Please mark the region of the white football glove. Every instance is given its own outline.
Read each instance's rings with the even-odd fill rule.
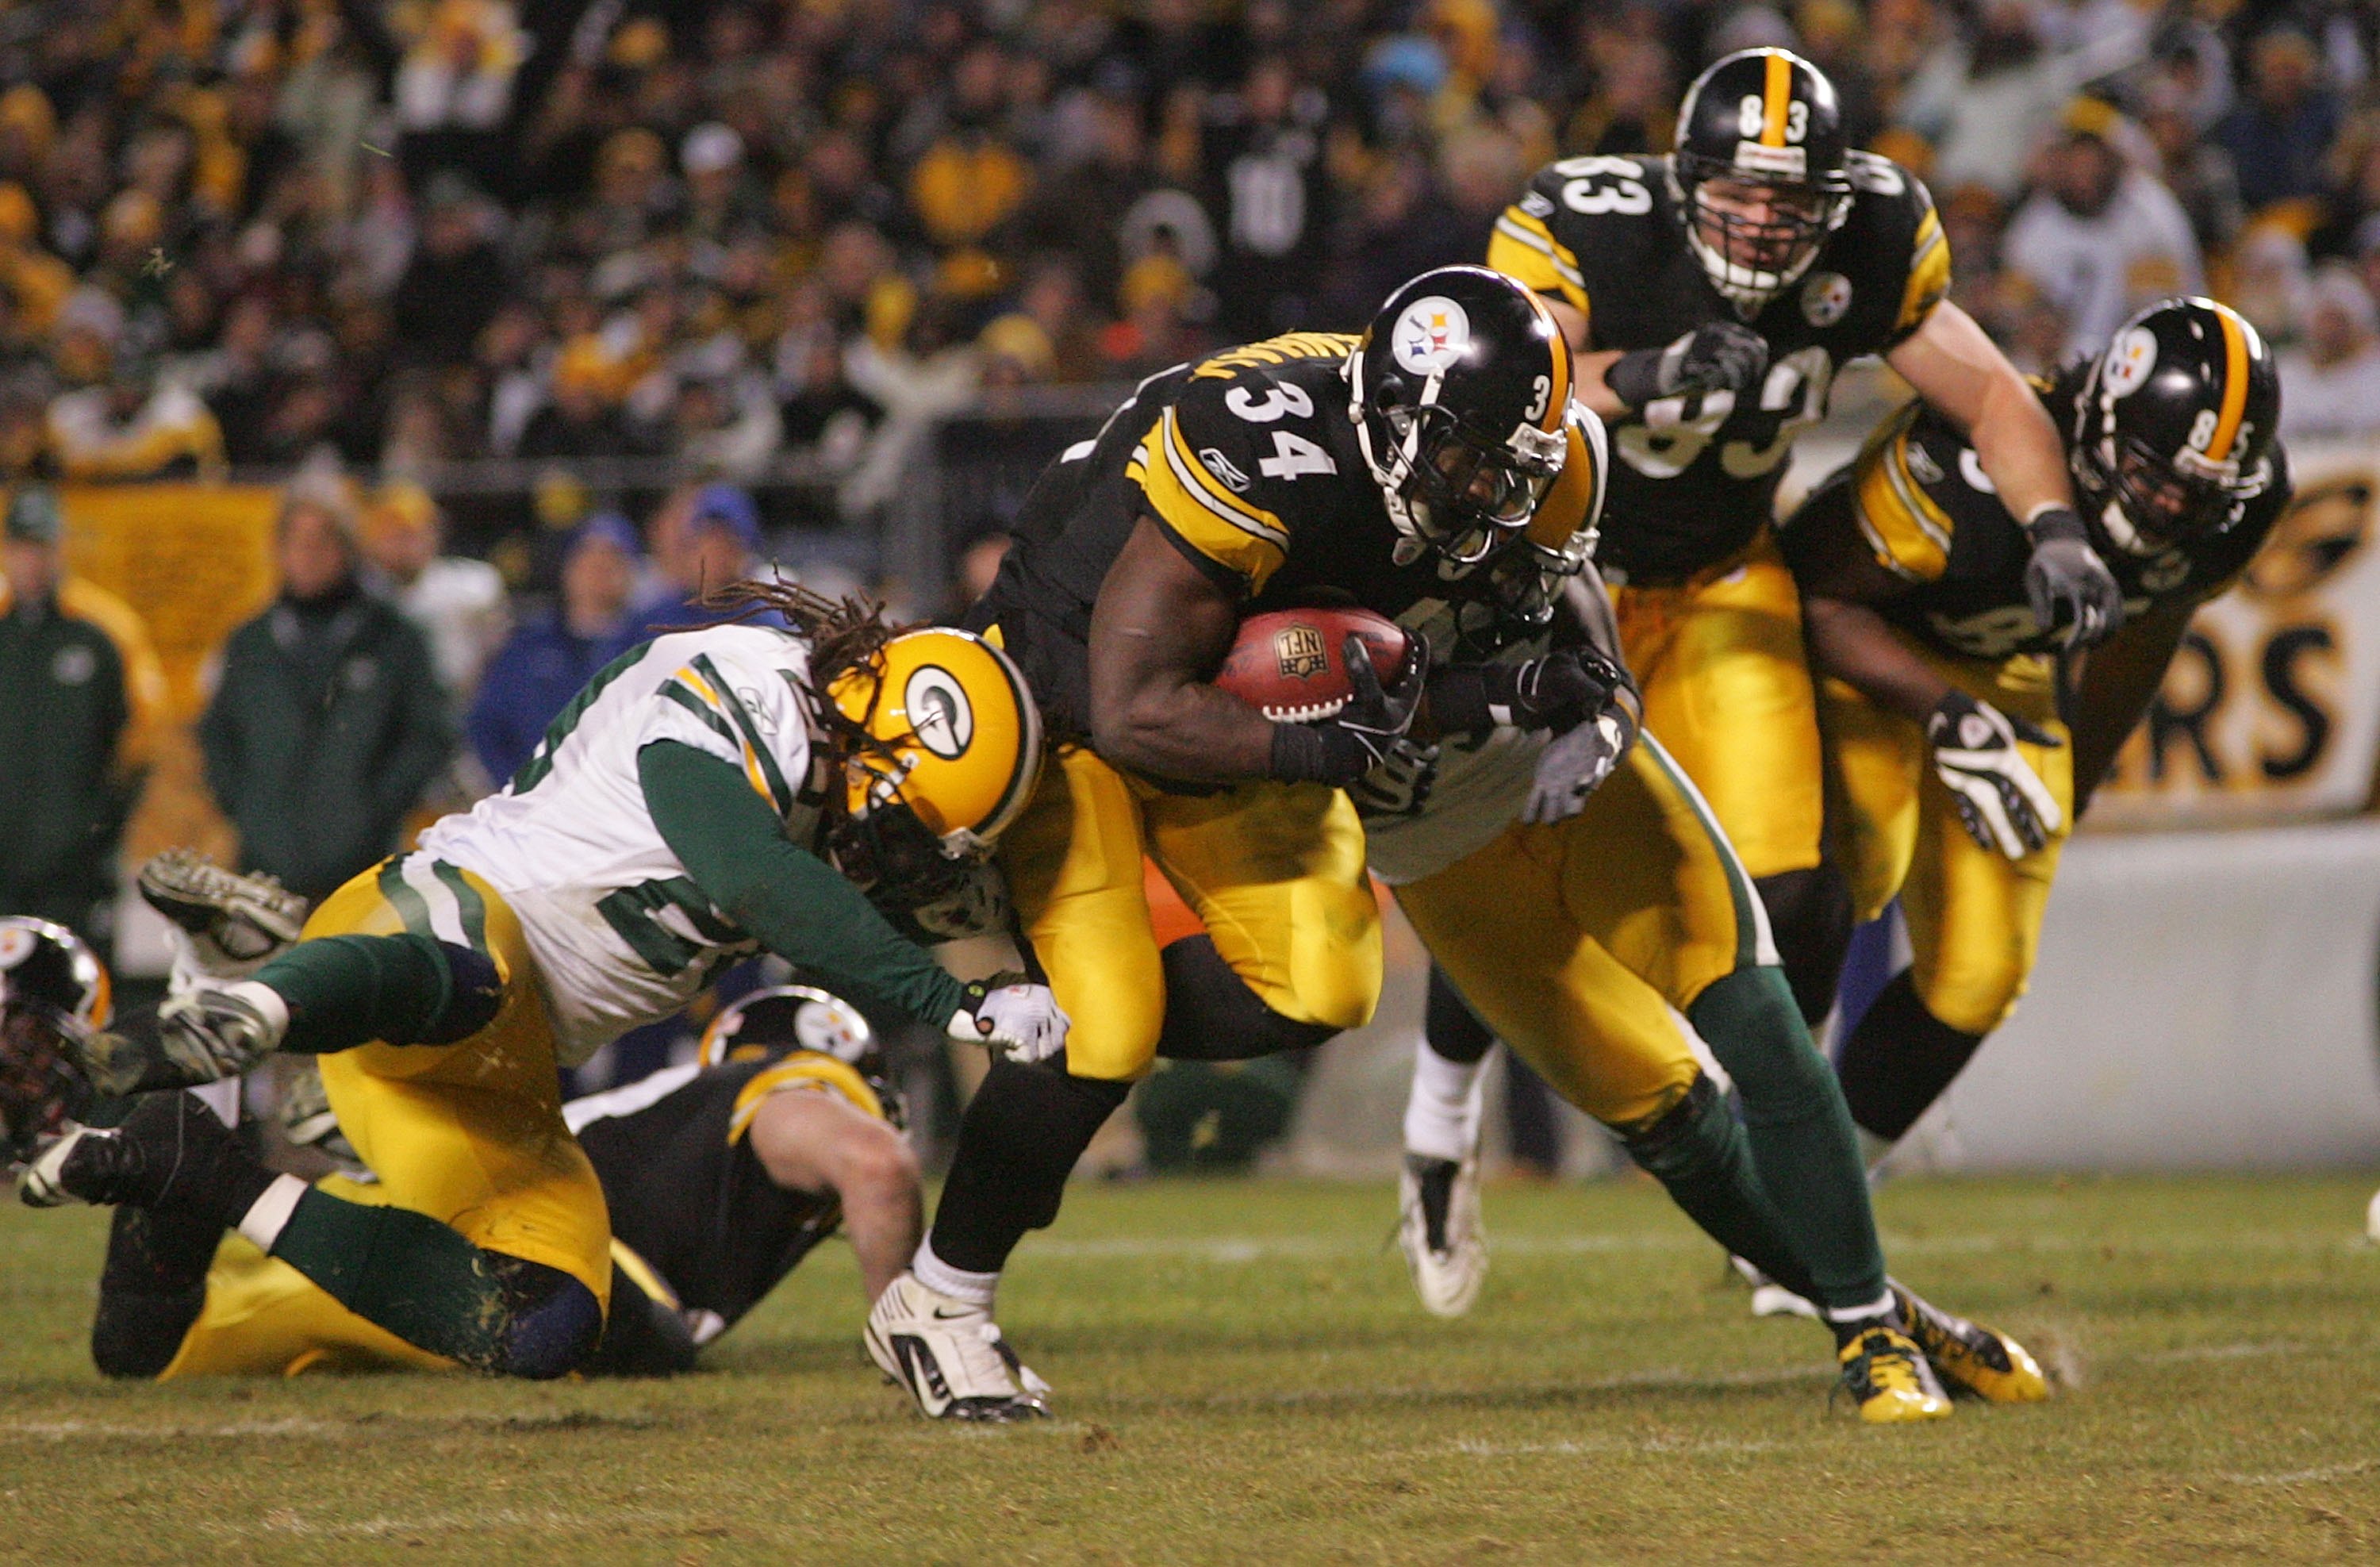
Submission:
[[[2041,850],[2063,825],[2062,812],[2046,784],[2017,748],[2018,741],[2053,748],[2061,743],[2052,735],[1956,691],[1936,709],[1926,726],[1937,771],[1949,791],[1967,832],[1983,847],[2016,860]]]
[[[1581,813],[1588,796],[1607,780],[1628,747],[1632,737],[1621,715],[1608,711],[1557,736],[1539,756],[1520,819],[1529,824],[1555,824]]]
[[[971,1004],[953,1014],[946,1029],[951,1037],[1000,1051],[1014,1063],[1027,1063],[1047,1060],[1063,1049],[1070,1026],[1068,1015],[1058,1006],[1049,986],[1033,983],[1012,983],[996,986],[969,985]]]

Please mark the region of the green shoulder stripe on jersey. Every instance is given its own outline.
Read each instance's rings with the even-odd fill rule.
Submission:
[[[436,939],[431,924],[427,904],[418,890],[406,881],[402,871],[407,856],[399,854],[384,860],[378,872],[377,884],[382,896],[396,910],[409,934]]]
[[[431,865],[433,874],[455,897],[468,946],[485,954],[489,952],[486,931],[486,908],[484,901],[459,867],[442,860],[431,860]]]
[[[662,682],[656,694],[691,711],[731,747],[741,747],[740,736],[728,721],[681,681],[674,678]]]
[[[535,751],[515,774],[509,786],[514,795],[525,794],[541,783],[552,771],[554,757],[588,711],[611,684],[643,656],[650,643],[638,643],[601,668],[549,724]]]
[[[707,655],[697,653],[690,662],[694,668],[710,683],[729,717],[737,727],[749,755],[755,759],[778,814],[783,817],[794,808],[795,796],[752,715]]]

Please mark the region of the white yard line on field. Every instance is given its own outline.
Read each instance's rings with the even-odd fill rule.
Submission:
[[[2222,1253],[2380,1254],[2363,1238],[2326,1233],[2252,1233],[2216,1236],[2128,1236],[2117,1239],[2068,1236],[2032,1236],[1985,1233],[1929,1236],[1884,1235],[1885,1249],[1891,1255],[1944,1256],[2000,1253],[2090,1254],[2111,1248],[2132,1255]],[[1143,1258],[1240,1266],[1286,1258],[1340,1258],[1388,1254],[1381,1244],[1295,1235],[1220,1235],[1208,1237],[1124,1236],[1092,1239],[1057,1238],[1029,1242],[1023,1254],[1033,1259],[1087,1262]],[[1601,1234],[1499,1236],[1489,1245],[1493,1254],[1516,1257],[1685,1252],[1709,1249],[1709,1241],[1681,1232],[1673,1234]]]

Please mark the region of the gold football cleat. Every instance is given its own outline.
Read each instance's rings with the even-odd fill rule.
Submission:
[[[1911,1335],[1944,1379],[1955,1388],[1994,1403],[2042,1402],[2049,1396],[2049,1384],[2032,1355],[2013,1339],[1938,1309],[1895,1281],[1891,1286]]]
[[[1851,1394],[1863,1421],[1880,1425],[1945,1418],[1952,1413],[1951,1405],[1923,1353],[1910,1336],[1880,1324],[1865,1329],[1839,1351],[1842,1386]]]

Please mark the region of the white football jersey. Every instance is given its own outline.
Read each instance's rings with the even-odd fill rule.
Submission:
[[[1366,819],[1367,851],[1371,869],[1384,882],[1393,887],[1422,880],[1462,860],[1492,841],[1516,820],[1533,782],[1536,761],[1549,742],[1548,735],[1499,727],[1475,748],[1455,741],[1443,745],[1432,788],[1421,808],[1413,814]]]
[[[638,777],[638,752],[652,741],[678,741],[734,764],[778,815],[795,844],[813,842],[821,794],[812,775],[808,643],[788,630],[737,624],[661,636],[605,667],[555,720],[536,750],[504,790],[436,823],[420,837],[420,851],[476,873],[496,889],[517,916],[541,973],[562,1063],[574,1066],[625,1031],[673,1014],[693,999],[725,961],[758,951],[758,943],[701,895],[653,822]]]

